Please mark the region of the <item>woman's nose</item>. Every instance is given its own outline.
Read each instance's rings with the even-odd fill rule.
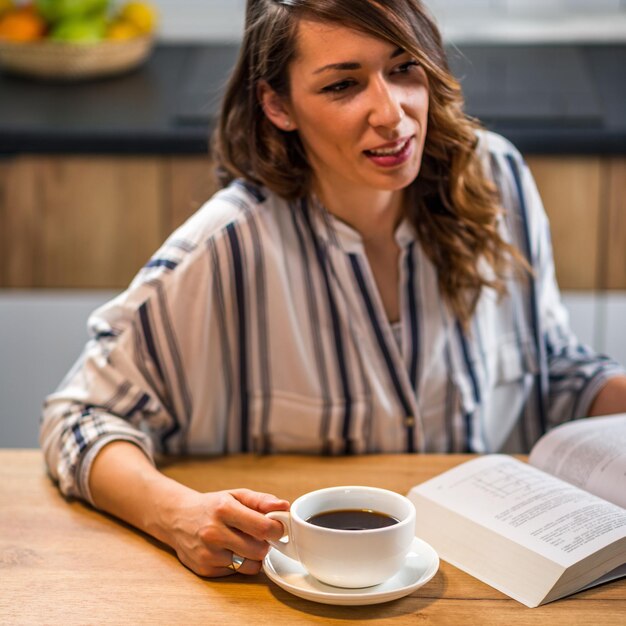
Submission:
[[[370,125],[374,127],[396,128],[405,115],[400,94],[384,81],[379,81],[372,87],[371,96],[369,120]]]

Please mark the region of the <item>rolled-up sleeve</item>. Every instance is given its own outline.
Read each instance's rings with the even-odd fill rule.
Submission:
[[[113,440],[127,440],[139,446],[149,458],[153,459],[153,445],[150,437],[139,428],[139,423],[147,414],[158,415],[163,413],[163,408],[150,390],[149,384],[136,369],[120,368],[120,360],[126,360],[126,344],[133,341],[134,331],[130,323],[127,328],[108,331],[106,336],[99,335],[90,340],[78,361],[58,390],[47,398],[44,406],[40,435],[40,441],[49,471],[65,495],[78,497],[92,502],[88,481],[92,461],[102,448]],[[103,328],[103,319],[94,314],[90,320],[90,326],[97,322]]]
[[[201,382],[207,369],[206,352],[197,338],[205,335],[211,308],[211,282],[204,252],[192,253],[181,248],[180,240],[176,245],[166,245],[148,264],[125,292],[93,313],[88,322],[90,338],[82,354],[57,390],[45,400],[40,431],[40,440],[49,472],[65,495],[77,497],[92,502],[89,486],[91,464],[102,447],[113,441],[122,440],[134,443],[153,461],[155,451],[179,454],[184,446],[184,431],[191,418],[193,391],[189,382],[188,371],[200,372],[194,379]]]

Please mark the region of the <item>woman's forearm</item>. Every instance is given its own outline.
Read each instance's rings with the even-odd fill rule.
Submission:
[[[238,571],[245,574],[256,574],[269,547],[268,540],[278,540],[284,531],[280,522],[266,518],[265,512],[289,509],[289,503],[272,495],[244,489],[201,493],[184,486],[160,473],[140,449],[130,442],[116,441],[104,447],[93,462],[90,475],[90,488],[93,501],[97,507],[121,519],[172,547],[183,564],[202,576],[222,576],[234,573],[229,567],[234,553],[245,558],[244,563]]]
[[[128,441],[115,441],[104,447],[97,456],[92,465],[90,475],[90,491],[96,507],[130,524],[163,542],[172,545],[167,517],[176,505],[177,500],[191,490],[164,475],[155,468],[140,448]]]

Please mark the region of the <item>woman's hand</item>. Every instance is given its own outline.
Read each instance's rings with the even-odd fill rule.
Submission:
[[[260,572],[261,563],[269,548],[267,540],[277,540],[284,534],[281,522],[264,517],[266,512],[289,509],[289,503],[272,495],[243,489],[208,493],[199,493],[189,489],[177,499],[173,506],[167,505],[162,527],[168,528],[166,541],[176,552],[181,562],[190,569],[201,576],[216,577],[233,574],[233,570],[228,567],[231,563],[233,553],[246,559],[237,572],[251,575]]]
[[[245,574],[255,574],[260,570],[262,560],[269,548],[267,540],[277,540],[283,535],[282,523],[265,517],[265,513],[275,510],[289,510],[289,503],[274,496],[242,489],[209,493],[200,493],[160,473],[137,446],[127,441],[114,441],[100,450],[92,465],[90,475],[90,490],[95,506],[120,518],[172,547],[182,563],[199,575],[211,577],[230,575],[234,572],[228,567],[232,562],[232,555],[236,554],[246,559],[238,571]]]

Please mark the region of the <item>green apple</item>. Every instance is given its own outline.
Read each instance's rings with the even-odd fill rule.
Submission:
[[[50,34],[51,39],[57,41],[80,43],[95,43],[100,41],[104,38],[106,30],[106,19],[102,16],[94,17],[72,18],[65,19],[57,23]]]
[[[78,18],[92,14],[105,12],[109,8],[110,0],[36,0],[36,5],[39,11],[48,22],[53,23],[69,18]]]

